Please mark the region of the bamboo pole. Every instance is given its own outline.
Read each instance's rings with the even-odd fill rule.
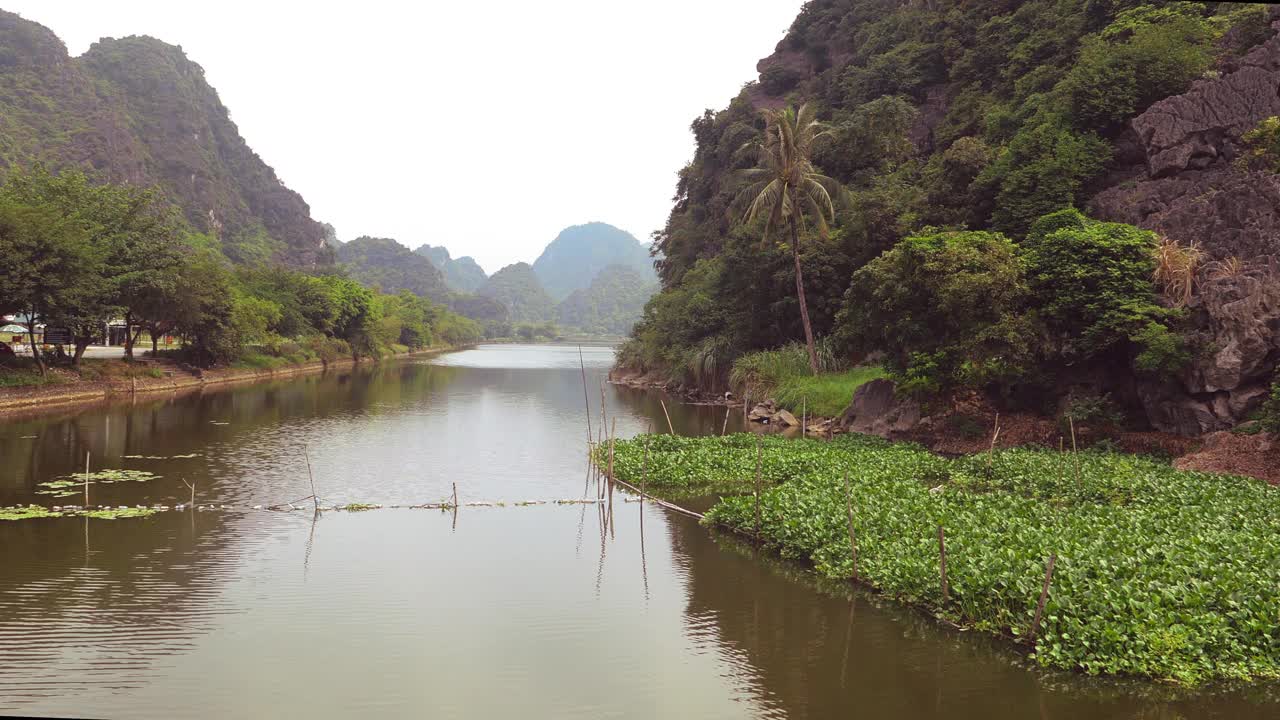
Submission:
[[[1069,414],[1068,416],[1073,446],[1073,456],[1075,479],[1077,486],[1080,482],[1080,472],[1078,452],[1076,432],[1075,432],[1073,416]]]
[[[1057,557],[1056,552],[1052,554],[1047,563],[1046,572],[1033,623],[1031,635],[1031,640],[1034,641],[1039,632],[1044,609],[1049,591],[1051,586],[1052,578]]]
[[[803,440],[807,435],[807,397],[802,396],[802,419],[801,423],[802,435]]]
[[[580,368],[582,380],[584,396],[584,405],[587,423],[587,439],[589,449],[592,441],[591,415],[589,407],[589,397],[585,369],[585,362],[583,358],[582,348],[579,344],[578,349],[580,360]]]
[[[453,507],[456,512],[458,505],[458,497],[456,485],[455,481],[452,485],[452,489]]]
[[[313,505],[315,512],[319,512],[318,500],[311,465],[309,461],[309,453],[307,445],[304,444],[304,452],[312,494]]]
[[[609,443],[608,466],[607,477],[610,482],[612,482],[614,471],[614,452],[616,436],[616,415],[612,421],[612,425],[610,433]]]
[[[90,462],[90,452],[86,451],[84,486],[84,504],[87,511],[89,504]]]
[[[668,426],[670,434],[675,435],[673,425],[663,399],[660,397],[660,403],[664,412]]]
[[[199,482],[187,482],[183,477],[183,482],[190,490],[190,504],[193,510],[195,506],[195,502],[196,484]]]
[[[761,436],[757,435],[757,457],[755,491],[755,536],[758,541],[760,537],[762,520],[761,511],[761,504],[762,466],[762,441]]]
[[[722,437],[727,435],[727,426],[731,412],[732,408],[731,406],[726,408],[725,418],[724,419],[722,429]]]
[[[642,469],[642,473],[641,492],[640,496],[642,508],[643,508],[643,502],[647,494],[647,468],[649,456],[649,434],[647,431],[644,442],[644,449]],[[648,429],[651,431],[651,424]]]
[[[857,552],[851,491],[847,469],[844,474],[844,485],[846,497],[848,520],[848,530],[851,548],[852,573],[852,577],[855,581],[858,579],[857,564]]]
[[[949,588],[948,581],[944,529],[940,523],[938,526],[938,540],[940,552],[940,572],[942,596],[944,604],[949,602]]]

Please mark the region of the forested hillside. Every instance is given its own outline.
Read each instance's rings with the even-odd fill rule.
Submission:
[[[641,315],[645,304],[658,288],[650,273],[643,274],[630,267],[619,265],[609,265],[600,271],[592,281],[588,288],[575,290],[557,306],[558,322],[563,326],[577,328],[588,333],[610,335],[628,335]]]
[[[507,266],[494,273],[478,291],[478,295],[497,301],[508,310],[510,321],[517,323],[543,323],[553,320],[555,315],[555,304],[528,263],[521,262]]]
[[[64,44],[47,28],[0,10],[0,174],[17,164],[44,163],[55,169],[71,166],[92,167],[106,180],[144,186],[159,185],[168,200],[180,206],[189,225],[216,238],[227,256],[242,263],[278,259],[301,268],[327,263],[323,231],[300,196],[283,185],[272,169],[248,147],[198,64],[188,59],[180,48],[144,36],[102,40],[79,58],[70,58]]]
[[[447,248],[440,246],[422,245],[413,252],[427,258],[443,273],[444,279],[450,288],[458,292],[473,293],[481,287],[487,279],[487,275],[471,256],[452,258]]]
[[[1052,410],[1066,392],[1116,403],[1136,423],[1192,434],[1230,427],[1259,411],[1280,359],[1280,296],[1275,277],[1280,199],[1280,49],[1272,24],[1276,10],[1258,4],[1076,0],[984,1],[812,0],[750,83],[723,111],[708,111],[692,123],[696,154],[680,173],[674,208],[657,241],[662,292],[652,300],[620,358],[622,366],[701,384],[722,382],[736,357],[805,338],[796,285],[796,265],[802,266],[808,314],[819,345],[848,361],[883,354],[899,386],[926,395],[961,389],[981,389],[1009,404]],[[799,157],[810,161],[793,201],[782,202],[751,175],[776,170],[776,149],[802,135],[794,114],[764,114],[807,103],[817,120]],[[799,221],[794,239],[785,230],[793,216]],[[779,209],[747,219],[762,204]]]
[[[363,283],[390,293],[407,290],[414,294],[443,304],[450,299],[451,293],[441,272],[431,261],[419,254],[415,254],[393,239],[375,238],[365,236],[346,243],[337,249],[337,259],[350,276]]]
[[[619,265],[633,269],[645,276],[653,275],[653,262],[646,247],[629,233],[606,223],[594,222],[566,228],[548,245],[532,266],[541,283],[551,297],[558,303],[575,290],[587,288],[600,271],[610,265]]]

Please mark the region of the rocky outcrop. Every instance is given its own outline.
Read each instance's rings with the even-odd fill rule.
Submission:
[[[1190,305],[1194,361],[1178,381],[1163,384],[1139,383],[1137,390],[1153,428],[1194,436],[1239,425],[1261,402],[1280,362],[1280,177],[1270,173],[1245,171],[1235,166],[1241,135],[1268,117],[1280,115],[1280,35],[1276,35],[1230,65],[1216,78],[1198,81],[1189,92],[1160,101],[1132,121],[1132,129],[1145,160],[1145,168],[1135,169],[1133,178],[1098,193],[1090,203],[1091,214],[1104,219],[1136,224],[1200,249],[1207,262]]]
[[[895,383],[885,379],[876,379],[863,384],[854,391],[851,402],[841,419],[840,427],[849,432],[870,434],[892,439],[911,431],[921,421],[921,406],[917,400],[897,397]]]

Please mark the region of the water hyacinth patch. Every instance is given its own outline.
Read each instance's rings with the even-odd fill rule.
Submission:
[[[91,485],[102,484],[110,484],[122,482],[144,482],[159,478],[156,474],[144,471],[124,469],[113,469],[84,474],[69,475],[38,484],[41,490],[36,490],[37,494],[59,497],[70,497],[79,494],[82,490],[86,482]]]
[[[850,476],[859,581],[958,624],[1014,638],[1033,647],[1034,658],[1044,667],[1168,679],[1191,685],[1210,680],[1280,678],[1280,490],[1253,479],[1180,471],[1154,460],[1118,454],[1016,449],[948,461],[918,447],[854,438],[829,442],[766,439],[763,444],[761,539],[786,556],[810,562],[821,575],[841,579],[853,576],[844,475]],[[706,522],[749,535],[756,529],[754,486],[757,439],[740,435],[727,438],[644,437],[616,444],[615,471],[626,482],[639,483],[645,443],[649,442],[648,485],[659,492],[737,491],[711,508]],[[1029,639],[1049,556],[1058,556],[1038,636]],[[949,600],[941,594],[937,526],[945,527]]]

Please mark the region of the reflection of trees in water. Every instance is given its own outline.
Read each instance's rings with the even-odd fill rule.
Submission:
[[[720,644],[738,650],[745,657],[763,703],[785,710],[788,718],[822,718],[848,716],[910,718],[1054,718],[1107,717],[1182,718],[1220,714],[1224,717],[1254,718],[1273,717],[1277,686],[1255,687],[1244,693],[1208,694],[1203,690],[1191,693],[1155,683],[1091,680],[1078,675],[1040,676],[1020,653],[987,636],[956,633],[939,627],[931,618],[872,594],[851,592],[846,585],[822,581],[798,565],[785,562],[735,537],[709,533],[693,522],[670,516],[668,523],[677,563],[687,567],[688,599],[686,614],[692,627],[713,627]]]
[[[114,485],[97,500],[116,503],[167,502],[183,499],[179,477],[198,480],[204,491],[212,490],[205,453],[209,448],[298,420],[317,420],[348,413],[381,414],[426,397],[455,380],[458,369],[418,364],[398,363],[370,366],[253,385],[213,386],[202,392],[156,397],[118,403],[74,415],[27,420],[6,425],[0,447],[5,463],[0,482],[0,504],[60,502],[56,499],[33,494],[39,483],[64,475],[83,472],[85,453],[89,451],[94,469],[134,467],[156,471],[167,479],[165,494],[156,495],[157,486]],[[168,456],[200,453],[202,457],[162,462],[130,459],[126,455]]]
[[[210,629],[217,615],[228,610],[217,603],[225,582],[231,579],[255,532],[238,526],[251,520],[224,513],[161,513],[144,520],[105,521],[79,518],[0,523],[0,567],[5,568],[0,598],[0,707],[12,707],[44,697],[57,697],[94,688],[124,689],[145,686],[151,665],[195,646],[194,638]]]

